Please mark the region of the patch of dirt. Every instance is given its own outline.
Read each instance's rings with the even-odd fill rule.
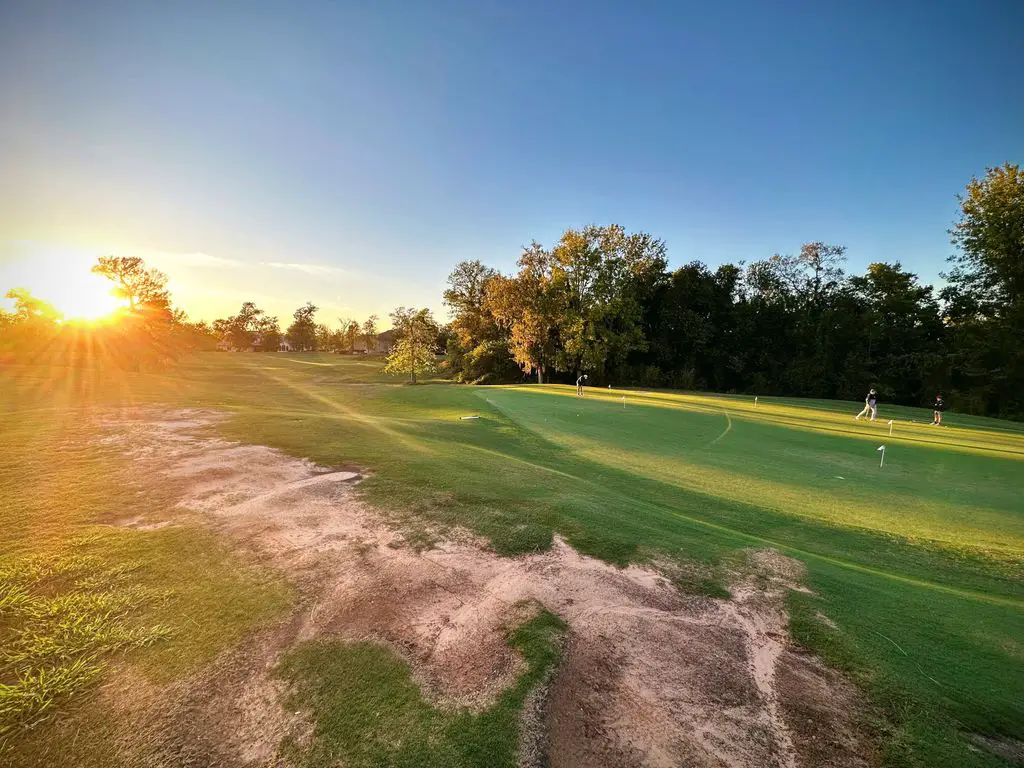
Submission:
[[[294,616],[270,630],[253,635],[237,648],[217,659],[203,674],[201,680],[187,680],[173,686],[145,725],[150,732],[153,748],[146,751],[145,764],[152,767],[203,766],[266,766],[287,765],[278,750],[286,738],[296,744],[307,744],[313,732],[308,713],[287,711],[283,706],[288,694],[286,683],[272,673],[277,662],[294,640],[298,617]]]
[[[867,768],[875,763],[874,747],[851,713],[866,711],[866,705],[860,692],[840,675],[823,664],[817,657],[787,649],[781,654],[776,671],[776,680],[780,703],[796,749],[801,758],[799,765],[808,768]]]
[[[752,552],[731,586],[732,601],[680,594],[659,572],[634,566],[621,569],[582,555],[558,537],[548,553],[502,559],[466,536],[418,553],[358,499],[351,485],[360,478],[353,472],[332,472],[265,447],[242,445],[202,435],[222,417],[212,411],[139,411],[118,413],[105,422],[110,434],[143,468],[175,483],[182,507],[203,513],[210,524],[269,564],[287,572],[300,589],[300,605],[287,621],[258,633],[195,679],[176,684],[142,730],[155,746],[148,765],[266,766],[279,764],[278,747],[285,736],[300,742],[311,732],[305,716],[282,710],[283,690],[271,672],[285,649],[313,637],[384,642],[409,661],[422,690],[438,707],[484,709],[522,673],[523,660],[505,644],[506,633],[539,604],[560,615],[570,626],[563,663],[549,689],[529,702],[534,724],[546,717],[548,727],[524,734],[524,759],[553,766],[755,766],[765,768],[866,765],[870,750],[853,719],[859,703],[852,688],[823,666],[789,651],[783,603],[787,589],[802,588],[803,564],[771,551]]]

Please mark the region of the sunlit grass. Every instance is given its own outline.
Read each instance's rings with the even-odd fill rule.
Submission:
[[[98,425],[106,397],[121,401],[131,377],[39,377],[40,370],[29,367],[23,380],[0,379],[5,407],[0,445],[0,764],[17,764],[46,739],[41,724],[71,707],[112,670],[128,664],[157,684],[196,670],[260,622],[285,608],[291,596],[279,577],[240,563],[214,535],[196,522],[154,531],[138,531],[102,524],[142,514],[175,520],[174,498],[155,478],[134,476],[130,461],[99,440],[104,434]],[[75,764],[103,751],[88,732],[60,751],[65,765]]]
[[[930,426],[931,413],[924,409],[890,405],[875,422],[853,420],[857,404],[850,404],[848,412],[837,410],[835,401],[813,401],[796,404],[781,398],[760,398],[756,406],[752,397],[692,394],[661,391],[596,388],[586,394],[585,400],[602,402],[621,407],[622,397],[626,399],[624,410],[640,407],[724,415],[800,430],[858,438],[868,442],[902,443],[937,447],[943,450],[955,450],[982,455],[997,455],[1024,461],[1024,427],[1001,421],[1002,429],[984,428],[996,420],[951,413],[940,429]],[[511,390],[576,399],[575,387],[548,385],[543,387],[501,387],[503,391]],[[892,435],[889,431],[888,419],[894,420]]]
[[[835,432],[824,427],[820,433],[829,437],[799,437],[781,430],[766,414],[751,420],[746,413],[726,419],[724,412],[676,404],[669,411],[652,406],[611,410],[609,402],[591,398],[569,400],[569,409],[546,400],[547,391],[534,388],[512,395],[506,390],[495,390],[483,396],[504,413],[580,457],[679,487],[826,523],[889,533],[911,540],[922,540],[996,555],[1019,562],[1024,558],[1024,517],[1010,513],[1017,492],[1012,481],[979,490],[973,469],[976,459],[954,461],[927,453],[912,443],[903,446],[889,440],[889,467],[879,469],[875,438],[858,450],[856,443],[835,443]],[[1019,469],[1009,457],[981,462],[998,479],[1009,481]],[[1024,437],[1005,435],[1006,448],[1024,447]],[[836,417],[828,414],[818,417],[825,424]],[[736,462],[737,452],[746,457],[742,464]]]
[[[0,570],[0,707],[0,743],[5,741],[20,729],[31,729],[53,712],[54,707],[83,690],[103,671],[107,657],[116,652],[150,646],[173,635],[168,625],[143,625],[138,615],[145,606],[167,600],[172,593],[139,585],[133,576],[142,563],[123,562],[111,565],[100,557],[68,551],[58,555],[25,557],[8,561]]]
[[[966,747],[961,729],[1024,738],[1024,652],[1024,576],[1021,572],[1024,434],[1018,425],[951,414],[941,430],[912,422],[931,419],[925,410],[883,407],[883,423],[853,422],[857,403],[759,399],[654,391],[626,391],[591,391],[579,401],[570,387],[396,386],[366,359],[325,356],[248,355],[205,355],[159,375],[124,374],[108,381],[83,373],[49,377],[28,365],[0,386],[9,419],[43,426],[44,438],[23,433],[20,451],[54,451],[53,433],[73,433],[91,406],[140,403],[215,407],[233,415],[220,429],[226,437],[273,446],[328,466],[361,466],[371,471],[361,487],[367,500],[406,525],[463,526],[483,536],[501,553],[514,554],[546,548],[557,532],[584,552],[616,563],[665,558],[699,564],[708,578],[685,587],[721,595],[720,567],[741,548],[771,546],[805,561],[814,594],[795,604],[794,635],[855,677],[890,721],[886,765],[989,766],[989,758]],[[243,627],[243,617],[221,613],[239,597],[215,603],[223,572],[174,574],[179,551],[213,547],[210,541],[172,540],[181,529],[125,538],[116,558],[136,561],[143,545],[154,568],[142,586],[174,585],[177,597],[145,609],[146,621],[173,625],[174,599],[192,604],[195,616],[218,615],[212,626]],[[33,509],[53,509],[87,494],[74,473],[53,481],[27,464],[0,481]],[[17,512],[7,518],[14,546],[33,552],[77,517],[36,514],[27,528]],[[159,660],[189,643],[192,630],[132,655]],[[204,659],[218,644],[209,635],[184,655]],[[837,634],[825,634],[815,616],[820,611],[838,623]],[[346,665],[347,653],[335,649],[320,658]],[[887,468],[879,470],[876,446],[888,444]],[[131,506],[129,495],[112,494],[108,506]],[[257,581],[236,594],[267,594]],[[884,420],[896,417],[892,438]],[[73,449],[64,458],[87,461]]]

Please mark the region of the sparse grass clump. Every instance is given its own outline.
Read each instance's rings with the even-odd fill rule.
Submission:
[[[175,516],[175,489],[154,476],[141,476],[103,426],[108,398],[123,395],[126,381],[105,377],[92,378],[28,369],[28,379],[0,375],[0,588],[0,765],[66,765],[113,766],[104,755],[117,718],[82,695],[123,665],[158,686],[195,671],[264,620],[287,608],[292,592],[279,575],[245,564],[213,533],[197,523],[144,532],[121,527],[116,522],[143,513],[162,520]],[[73,712],[82,728],[67,734]]]
[[[123,562],[111,566],[95,555],[64,552],[58,554],[27,556],[9,561],[0,568],[0,743],[19,730],[30,729],[52,714],[56,705],[72,697],[96,679],[111,654],[151,645],[172,635],[170,627],[161,624],[145,625],[138,618],[143,608],[168,599],[172,593],[140,585],[133,578],[141,563]]]

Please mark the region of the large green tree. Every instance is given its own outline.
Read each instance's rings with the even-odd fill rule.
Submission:
[[[265,314],[263,310],[258,308],[254,302],[249,301],[242,304],[238,313],[232,316],[214,321],[213,329],[227,345],[236,350],[246,350],[251,348],[258,335],[266,329],[264,322]],[[278,327],[276,318],[272,318],[274,327]]]
[[[277,317],[263,314],[254,322],[254,338],[259,340],[259,350],[263,352],[276,352],[280,349],[283,337]]]
[[[287,331],[287,337],[289,342],[296,351],[316,351],[318,339],[315,318],[318,308],[309,301],[303,306],[297,309],[293,314],[293,321]]]
[[[733,336],[736,323],[734,304],[740,272],[729,264],[713,272],[701,262],[691,262],[672,273],[658,301],[658,322],[653,331],[652,343],[655,351],[651,359],[663,373],[663,382],[689,388],[729,389],[733,384],[729,374],[738,364],[736,357],[743,350],[736,346]]]
[[[163,367],[184,351],[180,343],[182,336],[180,332],[183,316],[175,313],[167,287],[168,279],[161,271],[147,267],[142,258],[106,256],[99,258],[92,271],[107,278],[114,283],[114,292],[128,302],[128,311],[110,330],[111,342],[121,363],[137,370],[147,367]]]
[[[459,381],[487,382],[513,380],[521,374],[513,361],[509,345],[509,330],[500,325],[487,302],[488,284],[501,276],[495,271],[477,260],[460,262],[448,277],[448,286],[443,295],[444,303],[452,313],[452,320],[443,333],[447,367]]]
[[[553,256],[536,242],[525,248],[518,261],[519,271],[515,277],[496,276],[486,283],[485,306],[498,325],[508,333],[508,347],[514,361],[527,374],[536,373],[538,382],[543,384],[545,372],[554,361],[557,351],[557,329],[560,317],[560,299],[552,278]]]
[[[603,227],[591,225],[578,230],[567,230],[553,250],[552,284],[558,298],[558,332],[560,347],[555,359],[557,369],[574,375],[585,372],[600,378],[612,367],[624,363],[632,351],[646,349],[648,341],[645,334],[643,303],[668,266],[664,242],[644,233],[628,234],[619,224]]]
[[[400,307],[390,314],[396,336],[395,343],[386,360],[385,372],[398,375],[408,375],[412,384],[416,384],[418,378],[437,371],[437,352],[436,345],[439,329],[429,309],[419,309]]]
[[[919,284],[917,275],[903,270],[901,263],[874,263],[869,266],[865,275],[850,277],[849,289],[861,312],[858,324],[860,332],[851,346],[862,373],[861,380],[870,382],[892,397],[908,402],[923,404],[931,399],[942,383],[944,331],[938,303],[932,287]]]
[[[323,352],[332,352],[336,351],[335,346],[335,337],[328,325],[321,323],[315,326],[316,349]]]
[[[950,232],[952,242],[959,250],[949,259],[953,266],[946,278],[949,284],[941,293],[946,305],[946,319],[951,331],[950,366],[954,395],[953,402],[975,411],[1019,418],[1024,417],[1024,313],[1024,173],[1018,165],[1008,163],[988,170],[983,178],[971,179],[960,199],[960,216]]]

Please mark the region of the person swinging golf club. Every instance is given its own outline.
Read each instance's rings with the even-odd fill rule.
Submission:
[[[584,383],[588,378],[588,376],[584,374],[579,376],[576,383],[577,389],[577,396],[584,397]]]
[[[877,394],[875,389],[871,388],[865,399],[865,404],[864,409],[854,418],[857,420],[870,414],[870,421],[874,422],[877,418]]]

